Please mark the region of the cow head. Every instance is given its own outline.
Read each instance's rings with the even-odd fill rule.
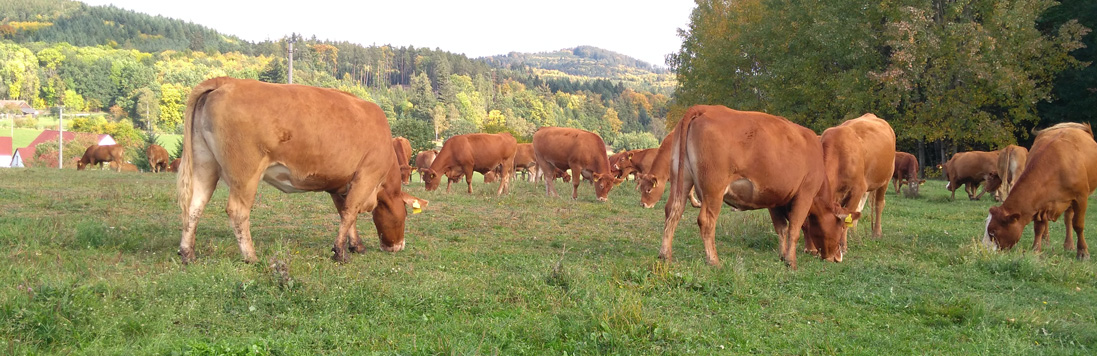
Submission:
[[[1000,249],[1005,250],[1011,249],[1019,240],[1024,226],[1028,223],[1030,219],[1024,219],[1020,213],[1012,213],[1000,206],[994,206],[989,209],[989,215],[986,222],[986,229],[983,241],[986,246],[992,250],[996,250]]]
[[[641,206],[645,208],[651,208],[661,199],[665,189],[666,181],[659,181],[653,174],[639,174],[637,178],[639,189],[641,193]]]
[[[436,190],[439,186],[441,181],[440,173],[433,170],[429,168],[425,168],[421,170],[421,176],[424,181],[426,191],[432,191]]]
[[[812,208],[803,226],[803,231],[806,239],[810,239],[811,243],[816,247],[820,258],[827,261],[838,262],[843,261],[843,248],[840,244],[841,239],[847,232],[853,221],[861,217],[861,212],[847,212],[836,204],[821,204],[817,203]]]
[[[484,175],[484,183],[490,183],[494,182],[498,179],[496,174],[494,171],[490,171],[485,174]]]
[[[925,183],[924,179],[912,178],[907,180],[908,191],[904,194],[908,197],[915,197],[919,195],[919,190],[921,185]]]
[[[604,202],[608,200],[608,193],[612,188],[624,180],[620,178],[615,178],[612,173],[592,173],[592,179],[598,200]]]
[[[410,179],[412,172],[412,167],[408,166],[401,166],[400,168],[400,172],[401,180],[403,184],[408,184],[410,183]]]

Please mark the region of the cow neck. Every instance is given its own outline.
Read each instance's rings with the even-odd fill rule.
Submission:
[[[429,169],[439,176],[446,174],[453,165],[453,147],[448,147],[444,146],[436,155]]]
[[[1037,213],[1058,199],[1057,193],[1044,188],[1050,180],[1045,178],[1047,171],[1038,171],[1036,172],[1027,172],[1022,174],[1021,179],[1018,180],[1008,196],[1001,206],[1008,214],[1017,213],[1021,214],[1021,219],[1027,224],[1033,217]]]

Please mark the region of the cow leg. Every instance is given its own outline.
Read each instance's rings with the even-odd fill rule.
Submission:
[[[497,192],[497,196],[504,194],[509,192],[509,186],[512,176],[515,173],[513,169],[513,157],[510,157],[510,159],[504,160],[502,164],[502,170],[501,181],[500,186]]]
[[[794,198],[790,205],[787,232],[788,240],[787,247],[786,264],[793,270],[797,270],[796,248],[801,230],[810,209],[814,197],[802,194]]]
[[[1085,224],[1085,213],[1088,205],[1087,198],[1083,198],[1083,199],[1073,204],[1073,229],[1077,236],[1077,252],[1076,257],[1080,260],[1087,260],[1089,257],[1088,248],[1084,238],[1083,232]]]
[[[683,214],[685,199],[684,194],[678,191],[687,192],[693,190],[693,181],[687,172],[682,180],[681,186],[676,186],[680,183],[675,183],[670,186],[670,194],[664,208],[665,214],[665,223],[661,247],[659,253],[659,258],[666,261],[672,261],[672,246],[675,230]],[[672,176],[676,173],[672,171]]]
[[[467,193],[472,194],[471,183],[473,179],[473,173],[472,166],[469,166],[464,169],[465,172],[469,172],[465,175],[465,178],[467,186]]]
[[[873,208],[874,212],[873,229],[873,238],[882,238],[882,214],[885,204],[885,196],[888,186],[884,186],[877,189],[874,193],[874,197]]]
[[[580,184],[582,180],[583,175],[582,174],[583,167],[571,165],[572,177],[573,192],[572,196],[573,200],[577,200],[577,191]]]
[[[706,254],[706,259],[709,264],[713,266],[720,266],[720,261],[716,250],[715,241],[715,228],[718,217],[723,204],[722,199],[706,199],[702,204],[698,217],[698,223]],[[701,195],[713,197],[722,195],[724,188],[728,186],[728,182],[718,185],[714,184],[710,184],[705,187],[716,187],[716,189],[704,190]]]
[[[1074,213],[1074,209],[1073,206],[1065,211],[1063,217],[1065,225],[1065,229],[1064,250],[1069,251],[1074,250],[1075,247],[1073,243],[1072,234],[1074,226],[1074,220],[1077,214]]]
[[[191,187],[190,200],[183,212],[184,223],[179,252],[183,264],[187,264],[195,260],[195,254],[194,250],[196,229],[199,218],[215,190],[219,177],[219,167],[215,161],[195,161],[190,175]]]
[[[244,176],[246,180],[230,183],[229,199],[227,204],[226,211],[229,217],[230,223],[236,237],[240,250],[245,262],[250,264],[257,261],[250,232],[250,210],[254,202],[260,178],[258,174],[248,176]]]
[[[787,244],[788,224],[788,212],[787,207],[778,207],[768,209],[774,229],[778,236],[779,247],[778,245],[780,260],[785,262],[787,253],[786,252],[788,248]],[[805,251],[806,252],[814,254],[818,252],[812,241],[806,240]]]
[[[359,237],[356,227],[355,223],[349,231],[349,248],[352,253],[361,253],[365,252],[365,248]],[[329,192],[337,211],[341,218],[347,213],[347,206],[345,197],[336,192]]]
[[[954,201],[955,199],[955,184],[952,184],[951,182],[947,185],[946,189],[947,187],[951,192],[950,201]]]
[[[1041,251],[1041,244],[1043,235],[1048,233],[1048,220],[1036,219],[1033,221],[1034,235],[1034,243],[1032,247],[1032,250],[1037,253]]]
[[[383,177],[360,175],[350,182],[351,187],[346,193],[343,209],[340,209],[340,224],[335,242],[332,249],[333,253],[332,259],[337,262],[343,263],[347,262],[347,246],[349,238],[352,250],[364,251],[364,247],[359,239],[356,229],[356,223],[359,212],[372,212],[378,205],[377,190],[381,189],[381,181]]]

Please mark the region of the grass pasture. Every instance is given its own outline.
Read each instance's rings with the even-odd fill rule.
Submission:
[[[801,253],[799,270],[791,271],[778,261],[775,236],[766,211],[721,212],[716,239],[723,267],[707,266],[695,221],[696,209],[688,209],[675,238],[675,262],[663,263],[656,258],[663,226],[663,208],[641,209],[630,181],[612,191],[609,203],[598,203],[589,184],[581,185],[578,202],[569,199],[570,186],[556,186],[564,198],[546,199],[543,186],[515,181],[510,195],[494,197],[495,184],[475,184],[472,196],[456,185],[453,193],[425,192],[416,175],[406,190],[431,202],[423,214],[409,215],[406,250],[393,254],[379,251],[370,218],[363,214],[357,226],[370,250],[341,265],[329,260],[338,220],[327,194],[284,194],[264,184],[250,221],[260,263],[244,265],[224,213],[227,189],[220,186],[199,225],[196,264],[181,266],[177,254],[180,227],[172,174],[14,169],[0,172],[0,354],[184,354],[188,355],[397,354],[1092,354],[1097,351],[1097,261],[1076,261],[1062,246],[1063,224],[1052,225],[1052,244],[1040,254],[1022,251],[1031,246],[1031,227],[1014,252],[990,253],[979,245],[990,200],[949,202],[942,182],[927,182],[919,199],[904,199],[889,192],[882,240],[870,239],[867,219],[850,236],[850,251],[843,264],[825,263]]]

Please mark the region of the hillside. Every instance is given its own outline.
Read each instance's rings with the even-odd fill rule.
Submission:
[[[225,35],[207,27],[180,20],[144,14],[111,6],[89,6],[81,2],[65,0],[0,0],[0,37],[22,43],[33,42],[43,42],[50,43],[63,42],[78,46],[94,46],[105,45],[117,48],[136,49],[143,52],[178,51],[188,50],[210,52],[231,52],[254,53],[254,45],[237,37]]]
[[[514,70],[526,70],[546,78],[565,78],[575,81],[583,81],[590,78],[620,80],[625,86],[638,90],[668,93],[675,85],[674,75],[665,68],[656,66],[623,54],[592,46],[579,46],[550,52],[528,53],[511,52],[505,55],[483,57],[479,59],[498,67]]]

